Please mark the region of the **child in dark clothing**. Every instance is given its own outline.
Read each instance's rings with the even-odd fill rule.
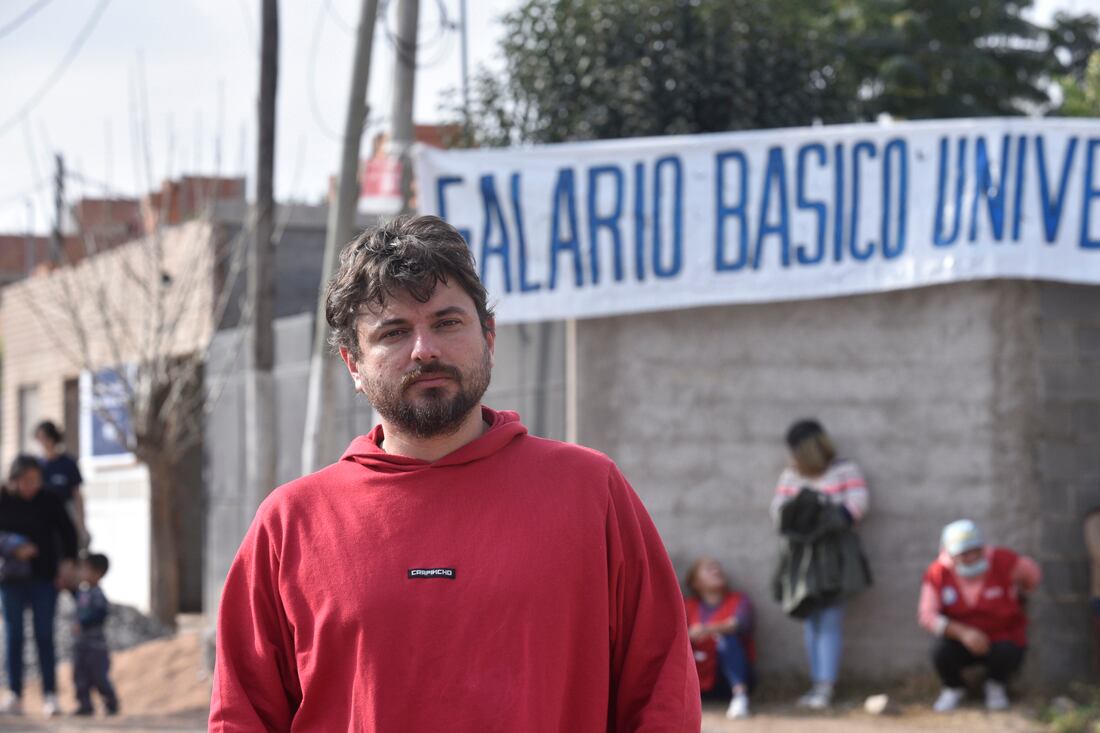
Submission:
[[[104,628],[109,611],[109,604],[98,584],[109,568],[108,558],[101,554],[90,554],[82,562],[80,568],[81,583],[75,592],[77,622],[74,626],[73,671],[75,688],[79,706],[75,715],[92,715],[94,711],[91,699],[92,688],[98,691],[104,702],[108,715],[117,714],[119,707],[117,696],[108,676],[110,661]]]

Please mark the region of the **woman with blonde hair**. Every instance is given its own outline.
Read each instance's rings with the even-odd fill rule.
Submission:
[[[790,452],[790,464],[780,475],[771,506],[771,515],[783,532],[784,520],[798,521],[799,504],[820,504],[830,510],[821,514],[850,535],[850,529],[864,518],[868,509],[868,489],[860,469],[853,461],[839,457],[831,439],[818,420],[804,419],[794,423],[787,432],[786,442]],[[812,688],[798,700],[799,705],[813,709],[825,709],[831,705],[840,662],[843,639],[844,600],[849,594],[846,588],[811,604],[802,605],[795,616],[804,619],[804,638],[812,681]],[[856,579],[850,586],[859,590],[871,581],[856,539],[848,538],[850,542],[838,543],[844,552],[852,551],[845,558]],[[792,517],[784,517],[785,506],[791,510]],[[795,503],[803,492],[808,492]],[[829,530],[835,538],[837,532]]]

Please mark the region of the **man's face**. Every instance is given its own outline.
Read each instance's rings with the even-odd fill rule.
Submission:
[[[357,331],[361,355],[357,363],[345,348],[339,349],[358,390],[363,392],[385,421],[418,439],[450,435],[457,430],[471,410],[476,408],[489,384],[493,359],[494,335],[483,331],[472,299],[462,288],[451,283],[439,283],[427,303],[420,303],[406,292],[395,293],[380,311],[368,309],[358,318]]]

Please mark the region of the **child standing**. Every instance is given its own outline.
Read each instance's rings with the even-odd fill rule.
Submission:
[[[75,715],[92,715],[94,711],[91,700],[91,692],[94,687],[103,699],[108,715],[117,714],[119,707],[117,696],[108,676],[110,660],[104,629],[109,610],[109,604],[98,584],[109,568],[108,558],[102,554],[90,554],[82,562],[80,568],[80,584],[75,593],[77,622],[74,626],[73,674],[79,708],[75,711]]]

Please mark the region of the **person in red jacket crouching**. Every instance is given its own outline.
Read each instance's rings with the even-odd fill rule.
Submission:
[[[720,695],[727,690],[733,692],[726,718],[735,719],[749,717],[749,690],[753,682],[753,665],[755,661],[755,647],[752,635],[753,617],[752,605],[747,597],[730,589],[726,575],[718,561],[709,557],[702,557],[695,561],[687,574],[686,583],[689,594],[685,601],[689,632],[703,696]]]
[[[933,663],[944,687],[932,708],[937,712],[948,712],[958,707],[966,692],[961,672],[965,667],[979,665],[985,668],[987,675],[984,686],[986,708],[993,711],[1006,709],[1009,705],[1006,682],[1021,666],[1027,646],[1027,620],[1022,597],[1035,590],[1040,580],[1040,569],[1033,560],[1005,548],[986,545],[979,529],[972,521],[963,519],[947,525],[942,534],[940,555],[927,569],[922,584],[918,617],[921,625],[938,637],[933,648]]]

